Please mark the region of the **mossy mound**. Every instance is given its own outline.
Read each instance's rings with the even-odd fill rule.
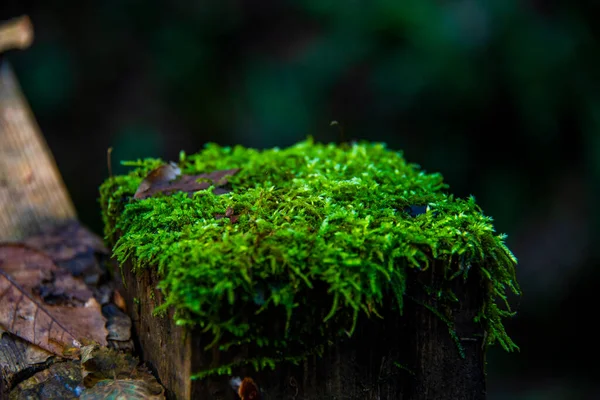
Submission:
[[[136,167],[130,174],[109,179],[101,187],[101,199],[106,235],[120,264],[129,260],[135,269],[158,268],[166,301],[160,308],[174,307],[178,324],[203,327],[215,345],[224,350],[249,341],[264,350],[264,357],[250,360],[263,366],[281,358],[294,359],[325,344],[337,335],[351,334],[359,314],[373,315],[392,302],[384,300],[390,296],[401,313],[408,269],[425,270],[434,259],[445,264],[447,281],[465,276],[477,268],[487,291],[487,298],[478,318],[485,325],[488,345],[498,341],[507,351],[517,348],[504,331],[501,318],[511,314],[506,301],[506,290],[519,291],[515,278],[516,259],[504,244],[504,236],[495,234],[490,218],[483,215],[473,198],[457,199],[446,192],[447,187],[440,174],[427,174],[395,152],[378,143],[323,145],[308,140],[286,149],[257,150],[240,147],[222,147],[211,144],[198,154],[181,157],[179,165],[185,175],[236,168],[241,170],[229,179],[232,192],[216,196],[212,190],[199,191],[190,197],[185,193],[160,195],[142,200],[130,199],[146,174],[164,162],[155,158],[126,164]],[[225,214],[229,207],[238,217],[235,221],[214,216]],[[299,350],[296,354],[281,351],[293,344]],[[414,215],[415,206],[422,206],[422,214]],[[205,373],[226,372],[226,368]],[[452,293],[437,293],[449,298]]]

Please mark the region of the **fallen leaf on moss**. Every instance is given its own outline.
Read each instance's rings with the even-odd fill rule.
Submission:
[[[224,215],[222,214],[215,214],[215,219],[219,219],[228,218],[231,222],[232,223],[236,223],[239,219],[240,215],[235,215],[232,207],[228,207]]]
[[[30,247],[16,244],[0,244],[0,326],[7,331],[54,354],[74,359],[78,352],[65,353],[65,351],[80,348],[82,340],[87,339],[106,345],[106,335],[105,320],[102,315],[100,306],[96,300],[83,290],[84,286],[69,274],[61,275],[61,269],[45,254]],[[47,304],[39,294],[44,288],[43,281],[55,279],[57,275],[65,279],[56,289],[71,298],[76,296],[83,300],[88,297],[85,302],[78,301],[77,307],[73,302],[57,305]]]
[[[207,189],[212,186],[215,186],[214,194],[221,194],[229,192],[223,187],[228,183],[227,178],[237,173],[239,169],[220,170],[196,175],[179,175],[177,167],[170,164],[161,166],[150,172],[140,185],[133,197],[135,199],[144,199],[155,195],[159,193],[169,194],[182,191],[186,192],[190,195],[198,191]]]
[[[181,175],[181,170],[175,163],[171,162],[171,163],[159,166],[150,172],[148,174],[141,183],[137,189],[133,197],[135,199],[145,198],[150,196],[153,194],[148,194],[151,190],[163,185],[167,185]]]

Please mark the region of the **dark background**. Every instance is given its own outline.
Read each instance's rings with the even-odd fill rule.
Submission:
[[[508,244],[520,261],[518,275],[525,295],[514,301],[520,313],[506,326],[522,352],[509,354],[493,348],[488,355],[489,399],[600,399],[599,341],[596,328],[599,267],[598,234],[599,225],[600,131],[600,4],[594,1],[494,0],[297,0],[225,0],[205,1],[105,0],[93,2],[1,0],[0,20],[28,13],[32,19],[37,36],[31,49],[7,54],[59,166],[83,222],[101,233],[97,187],[107,177],[106,150],[112,145],[114,161],[152,156],[176,160],[181,149],[191,154],[210,141],[225,145],[240,144],[259,148],[290,145],[311,135],[318,141],[339,141],[340,130],[329,122],[339,120],[347,139],[381,140],[430,172],[441,171],[457,196],[475,195],[486,214],[494,216],[497,231],[509,233]]]

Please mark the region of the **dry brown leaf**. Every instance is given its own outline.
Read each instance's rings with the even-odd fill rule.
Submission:
[[[239,219],[240,216],[234,214],[234,209],[231,207],[227,207],[225,214],[215,214],[215,219],[217,219],[228,218],[231,222],[232,223],[236,223]]]
[[[30,378],[20,383],[16,388],[12,390],[9,396],[9,400],[33,399],[62,400],[77,399],[83,389],[82,383],[81,370],[78,364],[74,362],[62,362],[53,364],[48,368],[37,373]]]
[[[120,309],[125,312],[127,308],[125,299],[123,297],[120,293],[118,289],[113,290],[113,303]]]
[[[84,380],[84,385],[87,389],[82,393],[81,399],[164,399],[164,389],[144,367],[138,367],[138,360],[133,356],[109,349],[96,346],[87,346],[82,349],[81,367]]]
[[[261,398],[260,390],[252,378],[247,377],[243,379],[238,390],[238,394],[241,400],[260,400]]]
[[[103,380],[90,389],[85,390],[79,398],[82,400],[119,400],[123,399],[138,400],[165,400],[164,390],[157,381],[151,382],[141,379],[119,379],[115,380]]]
[[[0,248],[0,267],[23,287],[30,288],[42,297],[47,304],[62,304],[74,301],[83,305],[93,294],[82,280],[75,278],[66,270],[57,266],[47,254],[22,244],[2,244]]]
[[[0,270],[0,323],[6,331],[10,332],[54,354],[62,355],[65,347],[80,347],[80,343],[72,333],[64,327],[37,301],[22,288],[17,285],[4,271]]]
[[[180,171],[175,165],[171,164],[161,166],[150,172],[140,185],[134,195],[133,199],[143,199],[159,193],[169,194],[181,191],[186,192],[190,195],[198,191],[207,189],[211,186],[215,185],[215,194],[221,194],[229,192],[222,187],[228,183],[227,178],[237,173],[240,169],[234,169],[215,171],[197,175],[179,175]]]
[[[171,162],[168,164],[162,165],[149,172],[139,186],[134,195],[135,200],[136,199],[147,197],[146,192],[159,185],[165,185],[174,180],[181,175],[181,170],[175,163]]]
[[[102,239],[84,227],[76,219],[60,225],[53,226],[34,236],[25,239],[24,243],[48,254],[56,264],[71,272],[76,277],[83,276],[88,284],[97,282],[100,276],[105,273],[105,269],[99,264],[99,260],[108,256],[109,252],[105,246]]]
[[[6,330],[52,353],[69,358],[75,358],[77,353],[65,354],[65,350],[79,348],[82,340],[92,340],[104,345],[107,345],[106,337],[108,333],[105,327],[105,320],[101,312],[101,307],[93,297],[89,297],[83,306],[75,307],[68,305],[47,305],[38,294],[43,280],[53,279],[53,274],[60,270],[47,255],[27,246],[12,244],[2,244],[0,248],[0,324]],[[71,284],[64,284],[62,289],[74,288],[81,289],[81,285],[70,281],[76,279],[68,275],[63,278]]]
[[[130,378],[135,377],[136,372],[136,368],[139,363],[138,359],[129,354],[119,352],[105,347],[95,346],[85,346],[82,350],[81,364],[83,373],[85,387],[90,388],[94,386],[97,382],[108,379]]]
[[[59,225],[53,225],[39,234],[25,238],[24,243],[30,246],[43,251],[49,255],[55,262],[60,261],[68,261],[78,254],[86,253],[91,250],[96,253],[103,254],[109,254],[109,250],[106,248],[102,239],[87,229],[76,220],[72,220]]]
[[[7,332],[0,335],[0,380],[5,382],[5,390],[10,390],[15,385],[22,380],[24,376],[29,376],[53,362],[52,354],[18,337]],[[0,398],[2,398],[2,393],[0,390]]]

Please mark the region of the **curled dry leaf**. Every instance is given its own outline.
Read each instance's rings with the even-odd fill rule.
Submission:
[[[227,178],[237,173],[239,169],[220,170],[196,175],[180,175],[180,171],[178,167],[172,163],[170,164],[161,166],[150,172],[147,177],[143,180],[133,197],[135,199],[142,199],[147,198],[159,193],[169,194],[181,191],[186,192],[190,195],[198,191],[207,189],[211,186],[215,186],[214,194],[223,194],[229,191],[223,187],[228,184]]]
[[[81,384],[82,379],[81,374],[81,369],[77,362],[64,362],[56,363],[45,369],[35,374],[30,378],[20,383],[11,392],[9,396],[9,400],[34,399],[63,400],[78,399],[84,387]]]
[[[246,377],[241,383],[238,390],[238,394],[242,400],[260,400],[261,398],[259,389],[257,385],[252,378]]]
[[[106,348],[95,346],[87,346],[82,349],[81,363],[86,390],[82,394],[81,399],[151,399],[160,400],[164,399],[164,389],[146,369],[138,366],[138,360],[130,355]]]
[[[82,347],[81,358],[81,363],[83,374],[85,387],[90,388],[94,386],[100,381],[110,379],[131,378],[135,376],[137,366],[139,363],[138,359],[129,354],[119,352],[115,350],[95,345]]]
[[[118,289],[113,290],[113,303],[120,309],[125,312],[126,312],[126,302],[122,295],[120,293]]]
[[[164,390],[160,384],[154,380],[154,382],[150,382],[142,379],[118,379],[116,380],[105,380],[100,382],[92,388],[85,390],[79,398],[82,400],[118,400],[122,399],[139,400],[165,400]]]
[[[38,294],[45,279],[50,279],[60,270],[47,255],[27,246],[15,244],[2,244],[0,248],[0,325],[5,330],[52,353],[68,358],[77,358],[77,352],[72,350],[79,348],[82,340],[93,340],[105,346],[107,333],[100,305],[93,297],[89,297],[83,305],[76,307],[72,305],[49,305]],[[82,296],[80,283],[63,284],[61,290],[68,292],[70,288],[76,288],[77,296]],[[76,279],[68,275],[65,280]]]
[[[134,195],[134,199],[144,198],[152,195],[147,193],[152,189],[163,185],[167,185],[181,175],[181,169],[174,163],[172,162],[168,164],[160,166],[150,172],[144,179],[139,186]]]

